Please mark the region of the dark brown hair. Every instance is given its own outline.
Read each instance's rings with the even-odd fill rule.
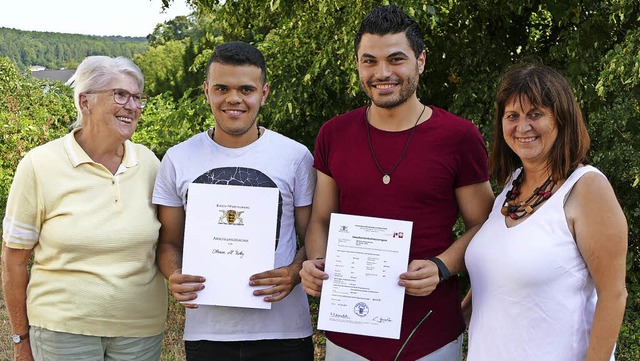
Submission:
[[[405,33],[407,39],[417,59],[424,49],[424,42],[419,24],[400,8],[394,5],[378,6],[371,10],[365,18],[363,19],[354,39],[354,51],[357,58],[360,43],[362,37],[365,33],[382,36],[392,34]]]
[[[218,45],[215,47],[207,65],[206,72],[206,76],[208,77],[211,64],[216,63],[234,66],[253,66],[258,67],[261,71],[261,79],[263,83],[266,83],[266,62],[262,52],[252,45],[241,41],[234,41]]]
[[[550,109],[555,117],[558,133],[557,138],[551,149],[547,162],[552,178],[556,180],[565,179],[581,164],[589,164],[588,152],[590,144],[590,140],[580,108],[568,82],[558,71],[546,65],[529,63],[515,66],[505,73],[499,85],[496,97],[496,113],[493,140],[489,160],[489,169],[492,176],[501,182],[506,183],[513,172],[522,165],[520,158],[506,143],[503,134],[502,120],[507,102],[526,99],[534,106]]]

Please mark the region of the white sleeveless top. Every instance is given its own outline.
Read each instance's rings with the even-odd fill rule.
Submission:
[[[469,331],[469,346],[467,361],[584,361],[587,350],[597,297],[593,281],[567,224],[564,205],[568,195],[576,182],[587,172],[602,173],[591,165],[576,169],[554,195],[520,223],[510,228],[506,226],[501,210],[507,191],[511,189],[510,182],[497,198],[488,219],[472,240],[465,254],[466,266],[470,275],[472,291],[472,314]],[[519,174],[519,170],[513,174],[512,179]]]

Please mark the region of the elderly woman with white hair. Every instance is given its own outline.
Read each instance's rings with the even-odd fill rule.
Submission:
[[[166,312],[166,290],[163,278],[155,262],[155,251],[160,227],[151,195],[159,161],[148,148],[130,142],[147,99],[142,93],[144,81],[141,71],[132,61],[122,57],[90,56],[80,64],[75,74],[74,100],[78,113],[75,129],[65,136],[29,151],[18,165],[8,199],[3,226],[2,271],[4,298],[12,327],[15,360],[159,360]],[[33,254],[33,261],[30,271],[28,265]]]

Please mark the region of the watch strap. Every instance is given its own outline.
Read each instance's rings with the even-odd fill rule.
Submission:
[[[451,273],[443,261],[436,257],[432,257],[425,259],[434,262],[438,268],[439,280],[440,278],[439,283],[441,283],[451,277]]]
[[[22,334],[12,334],[11,336],[13,343],[19,343],[24,340],[29,338],[29,332],[27,331],[26,333]]]

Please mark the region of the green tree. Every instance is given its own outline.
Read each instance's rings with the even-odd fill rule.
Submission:
[[[185,70],[183,66],[182,60],[185,54],[186,44],[180,41],[172,40],[157,46],[151,47],[144,53],[135,55],[133,60],[140,68],[145,76],[145,92],[151,95],[156,95],[168,92],[175,95],[179,98],[184,90],[183,84],[185,76]]]
[[[170,41],[177,41],[185,39],[190,36],[190,34],[193,30],[194,24],[189,16],[177,16],[176,18],[166,21],[163,23],[157,24],[153,32],[146,37],[150,46],[158,46]]]
[[[0,27],[0,56],[8,57],[18,65],[19,69],[24,70],[33,65],[45,66],[50,69],[58,69],[70,65],[75,65],[82,61],[86,56],[91,55],[124,56],[130,58],[146,50],[148,46],[145,38],[139,38],[116,36],[107,36],[103,37],[73,34],[67,34],[47,32],[25,31]]]

